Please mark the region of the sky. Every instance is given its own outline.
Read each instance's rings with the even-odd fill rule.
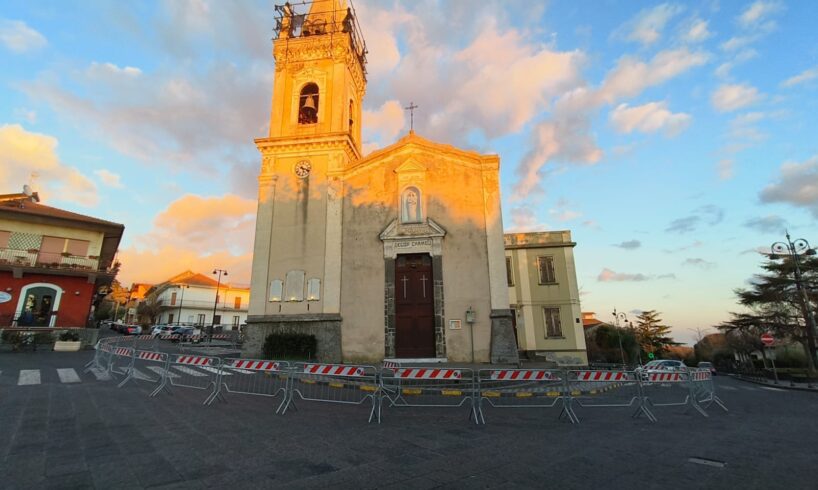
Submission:
[[[363,124],[364,153],[389,145],[408,132],[408,103],[416,103],[415,130],[426,138],[500,156],[504,228],[508,231],[572,230],[582,310],[610,322],[615,308],[633,320],[641,310],[658,310],[678,341],[689,342],[738,310],[733,289],[748,286],[772,243],[783,239],[785,229],[818,245],[818,132],[818,2],[752,1],[647,2],[623,0],[549,1],[354,1],[368,49],[368,81]],[[119,255],[122,283],[162,281],[186,269],[205,272],[217,267],[229,270],[232,283],[249,283],[260,158],[252,139],[267,136],[274,64],[271,51],[275,1],[168,0],[150,2],[3,0],[0,9],[0,193],[18,192],[30,182],[46,204],[126,224]]]

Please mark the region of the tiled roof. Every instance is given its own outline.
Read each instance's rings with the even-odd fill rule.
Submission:
[[[117,223],[96,218],[37,203],[29,200],[10,200],[0,202],[0,212],[10,212],[21,215],[38,216],[68,220],[85,223],[124,228],[124,225]]]

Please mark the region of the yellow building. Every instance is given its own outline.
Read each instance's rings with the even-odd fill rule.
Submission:
[[[244,356],[258,356],[265,337],[272,332],[298,332],[317,336],[319,357],[326,361],[377,362],[385,358],[422,359],[429,361],[517,361],[505,278],[499,184],[499,157],[455,148],[410,133],[392,145],[364,157],[361,151],[361,107],[366,88],[365,65],[366,48],[354,12],[344,0],[318,0],[305,4],[277,6],[278,22],[273,52],[276,61],[269,135],[255,141],[262,156],[250,302]]]
[[[576,242],[572,242],[570,231],[553,231],[529,233],[509,234],[504,235],[508,291],[510,305],[514,311],[518,347],[525,357],[550,360],[564,365],[588,364],[573,251]]]

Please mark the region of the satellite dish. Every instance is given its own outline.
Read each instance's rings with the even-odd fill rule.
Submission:
[[[23,186],[23,193],[28,196],[32,196],[33,192],[31,188],[28,184],[27,184]]]

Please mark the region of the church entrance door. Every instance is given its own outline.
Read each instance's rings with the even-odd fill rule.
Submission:
[[[435,358],[434,305],[434,294],[432,268],[432,258],[425,254],[412,254],[410,255],[398,255],[395,267],[395,288],[396,312],[395,353],[397,358]]]

